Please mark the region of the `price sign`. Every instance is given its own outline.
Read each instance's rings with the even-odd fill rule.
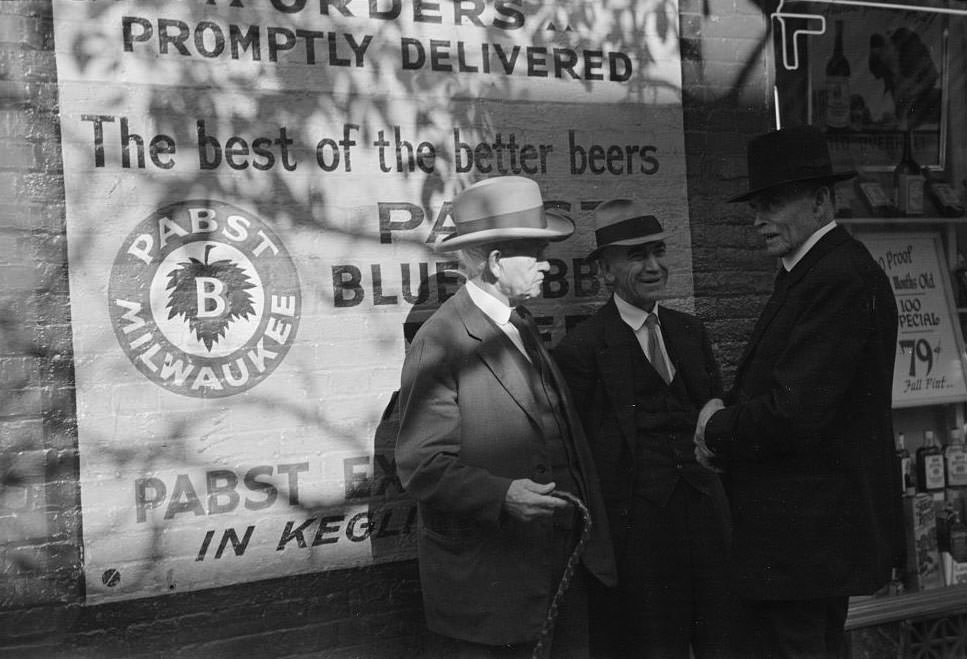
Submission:
[[[862,233],[858,231],[855,236],[864,243],[890,279],[898,306],[898,340],[893,385],[893,404],[895,408],[967,401],[967,384],[965,378],[964,345],[939,234],[931,233],[870,232]]]

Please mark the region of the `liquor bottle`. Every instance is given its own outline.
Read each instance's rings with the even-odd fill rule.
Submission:
[[[924,435],[924,444],[916,451],[917,465],[917,487],[922,492],[942,492],[945,487],[944,460],[942,451],[934,436],[933,432],[928,430]]]
[[[922,169],[926,188],[929,197],[935,205],[939,214],[945,217],[958,217],[964,215],[964,208],[963,204],[951,185],[936,174],[931,172],[925,165]]]
[[[900,213],[904,215],[922,215],[924,207],[923,203],[924,181],[920,166],[915,161],[912,154],[912,133],[904,120],[903,133],[903,147],[901,159],[894,169],[894,185],[896,193],[896,205]]]
[[[846,181],[835,186],[835,218],[848,218],[853,217],[853,207],[856,196],[853,181]]]
[[[958,253],[956,260],[957,265],[953,272],[954,278],[954,284],[957,301],[957,306],[962,307],[967,305],[967,260],[963,253]]]
[[[847,130],[850,124],[850,97],[849,80],[851,71],[849,63],[843,52],[843,21],[838,19],[835,23],[835,31],[834,50],[826,65],[825,72],[826,106],[825,121],[827,132],[839,132]]]
[[[955,561],[960,562],[967,562],[967,526],[957,513],[955,512],[949,523],[949,551]]]
[[[944,450],[945,474],[947,487],[967,487],[967,446],[964,442],[964,434],[960,429],[954,428],[952,432],[951,440]]]
[[[900,432],[897,436],[896,445],[896,454],[899,461],[901,480],[901,494],[904,496],[911,496],[915,495],[916,491],[914,480],[912,460],[911,456],[905,445],[904,433]]]
[[[865,176],[861,175],[857,180],[857,186],[859,189],[872,217],[894,217],[898,212],[891,200],[878,180],[870,176]]]
[[[903,595],[905,588],[903,577],[903,569],[894,566],[891,570],[891,574],[890,581],[888,585],[888,594],[892,596]]]
[[[938,506],[936,517],[938,548],[941,552],[950,552],[950,532],[952,524],[956,519],[957,515],[951,503],[947,502],[943,504],[937,504]]]

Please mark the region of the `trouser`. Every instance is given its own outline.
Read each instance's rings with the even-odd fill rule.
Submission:
[[[555,659],[586,659],[589,655],[588,608],[588,582],[596,579],[579,563],[573,573],[566,591],[558,607],[552,634],[548,641],[549,647],[543,656]],[[453,638],[430,632],[422,656],[426,659],[485,659],[489,658],[520,659],[531,657],[538,639],[536,631],[534,639],[523,643],[504,645],[490,645]],[[553,532],[557,541],[552,545],[559,548],[558,555],[554,557],[557,565],[552,571],[552,578],[548,586],[548,593],[552,596],[556,593],[571,553],[579,537],[581,526],[569,522],[563,527],[555,526]],[[507,606],[515,606],[509,602]]]
[[[586,575],[584,569],[579,567],[564,598],[564,604],[560,607],[550,644],[549,656],[554,659],[585,659],[589,657],[587,623],[587,579],[592,578]],[[426,649],[422,656],[426,659],[526,659],[532,656],[537,639],[524,643],[496,646],[470,642],[440,635],[431,632],[427,640]]]
[[[804,600],[782,601],[740,600],[741,625],[742,637],[748,643],[745,648],[746,656],[765,659],[836,659],[842,655],[845,637],[844,626],[848,609],[848,596]]]
[[[727,582],[729,518],[725,497],[711,497],[680,481],[665,506],[641,497],[634,498],[627,536],[618,555],[619,586],[617,590],[593,589],[591,604],[592,648],[596,657],[653,657],[657,659],[706,659],[734,656],[731,635],[735,605]]]

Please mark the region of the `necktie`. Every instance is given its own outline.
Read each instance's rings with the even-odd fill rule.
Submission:
[[[535,338],[526,321],[518,313],[515,308],[510,315],[510,321],[517,329],[528,356],[531,362],[538,371],[542,371],[541,358],[540,351]]]
[[[787,285],[789,272],[785,268],[784,266],[780,265],[779,269],[776,276],[774,284],[774,294],[784,292]]]
[[[671,378],[670,371],[664,357],[659,340],[658,329],[657,331],[658,320],[656,314],[650,313],[646,318],[645,322],[648,332],[648,350],[652,365],[667,385],[671,382]]]

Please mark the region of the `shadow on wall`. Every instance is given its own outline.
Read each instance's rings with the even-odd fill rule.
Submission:
[[[24,266],[34,273],[29,283],[3,282],[0,292],[0,343],[4,356],[0,379],[0,513],[0,574],[21,579],[58,570],[58,592],[28,593],[2,585],[0,608],[13,608],[43,601],[83,601],[80,547],[82,534],[77,428],[64,215],[51,231],[32,226],[2,231],[24,248]],[[145,85],[129,92],[145,96],[155,130],[191,143],[183,117],[209,117],[212,125],[230,126],[234,135],[258,135],[264,125],[287,125],[294,133],[309,132],[309,122],[337,125],[349,117],[374,117],[370,125],[400,124],[393,98],[374,92],[383,76],[392,76],[417,103],[419,133],[413,140],[434,143],[438,156],[435,172],[402,174],[422,177],[420,202],[425,208],[461,176],[448,156],[451,126],[470,126],[483,133],[501,129],[493,115],[499,100],[458,101],[461,79],[454,75],[403,76],[386,44],[399,43],[402,33],[393,21],[385,21],[374,34],[373,42],[386,50],[370,53],[375,66],[369,85],[333,66],[312,69],[326,87],[341,90],[337,96],[304,91],[282,79],[287,73],[280,67],[262,66],[267,89],[287,89],[283,92],[249,93],[243,110],[220,101],[234,83],[228,75],[206,66],[185,66],[181,90]],[[316,428],[317,435],[338,446],[375,454],[373,477],[359,481],[358,501],[368,500],[371,525],[377,528],[385,515],[403,516],[402,525],[414,526],[413,504],[401,498],[392,458],[393,432],[369,432],[379,421],[372,418],[351,429],[332,419],[325,405],[299,405],[264,386],[248,393],[249,405],[291,418],[293,425]],[[292,185],[280,167],[260,173],[258,186],[249,186],[247,178],[206,177],[204,197],[229,200],[263,218],[277,218],[294,230],[347,238],[347,246],[379,240],[328,221],[328,200],[323,184],[307,190]],[[612,33],[604,38],[639,46],[635,57],[643,64],[654,60],[642,35],[649,29],[671,38],[678,27],[668,20],[668,0],[655,0],[646,13],[637,14],[624,3],[578,2],[567,8],[548,2],[527,25],[568,24],[576,35],[592,34],[588,27],[601,21],[601,12],[608,12]],[[111,437],[87,437],[87,444],[102,447],[101,461],[124,473],[151,473],[161,455],[181,455],[183,470],[207,468],[186,442],[197,419],[194,411],[168,413],[163,426],[151,428],[151,445],[113,442]],[[18,110],[38,122],[57,117],[57,97],[22,98],[23,80],[18,77],[12,86],[0,70],[0,105]],[[86,54],[100,51],[104,34],[88,34],[56,48],[73,54],[79,71],[95,64]],[[305,400],[326,401],[328,392],[319,385],[316,364],[303,364],[298,380]],[[88,259],[101,259],[79,234],[71,248],[73,272],[85,271]],[[629,98],[646,99],[656,82],[646,78],[644,65],[627,84]],[[407,343],[435,305],[414,305],[402,328]],[[372,539],[375,559],[400,552],[400,537],[390,534]],[[93,3],[89,9],[104,20],[105,32],[115,29],[116,3]],[[343,502],[306,497],[299,505],[307,518]],[[194,176],[170,182],[176,198],[199,190]],[[154,0],[124,2],[127,14],[153,13]],[[58,176],[62,163],[52,163],[42,170],[25,168],[20,174]],[[118,348],[111,327],[104,327],[100,351]],[[577,48],[598,48],[602,37],[573,37]],[[298,14],[290,17],[275,15],[275,22],[294,31],[299,28]],[[538,45],[551,44],[549,35],[531,28],[527,40]],[[488,98],[502,99],[507,82],[499,77]],[[754,68],[754,55],[733,85],[739,88]],[[398,346],[397,336],[385,336],[374,352]],[[73,547],[71,552],[52,557],[49,547]],[[87,140],[87,136],[63,134],[63,141]],[[423,299],[430,281],[424,278],[418,298]],[[222,2],[218,10],[228,12],[237,3]],[[151,530],[158,539],[165,529],[158,524]],[[700,46],[692,46],[692,58],[701,58]],[[317,283],[303,280],[307,295]],[[376,136],[363,133],[360,138],[371,142]],[[36,147],[43,138],[27,137]],[[115,99],[122,108],[127,99]]]

